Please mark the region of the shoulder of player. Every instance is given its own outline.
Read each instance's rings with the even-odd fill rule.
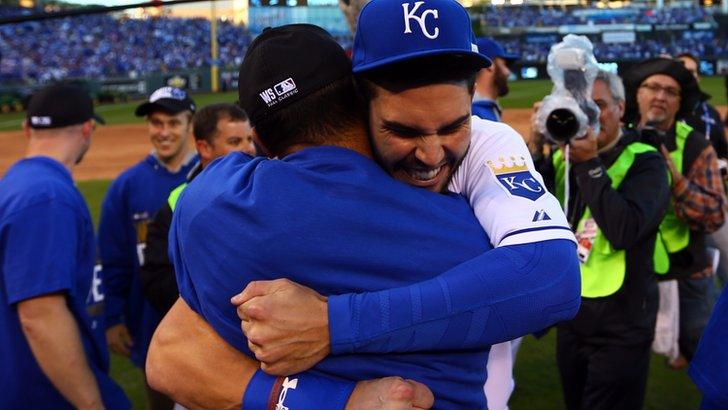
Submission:
[[[473,117],[471,132],[471,147],[468,155],[484,156],[489,158],[502,156],[525,155],[528,151],[522,136],[510,126],[504,123],[491,121]]]
[[[241,153],[233,153],[212,162],[199,173],[187,186],[181,194],[179,201],[175,208],[175,213],[181,208],[188,211],[193,208],[198,209],[206,208],[219,197],[234,196],[249,185],[254,171],[265,169],[268,162],[275,162],[259,157],[253,158]]]
[[[13,219],[13,216],[24,215],[29,212],[51,212],[56,209],[68,209],[81,215],[82,210],[78,208],[78,202],[74,200],[73,196],[77,195],[72,186],[63,183],[57,180],[46,178],[38,178],[31,180],[25,181],[21,189],[17,189],[2,198],[0,206],[5,218]]]

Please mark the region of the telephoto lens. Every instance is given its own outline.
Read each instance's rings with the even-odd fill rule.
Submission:
[[[578,133],[580,126],[579,122],[575,114],[571,110],[564,108],[559,108],[550,112],[546,119],[546,127],[548,131],[548,135],[557,142],[567,143]]]

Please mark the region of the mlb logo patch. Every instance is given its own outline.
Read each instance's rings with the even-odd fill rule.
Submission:
[[[510,161],[506,161],[503,157],[499,159],[497,164],[492,161],[487,161],[487,164],[493,173],[499,183],[506,192],[513,196],[517,196],[534,201],[543,196],[546,190],[540,183],[531,173],[528,168],[525,158],[510,157]]]
[[[279,97],[291,91],[296,89],[296,85],[292,78],[289,78],[279,83],[274,86],[274,89],[276,93]]]

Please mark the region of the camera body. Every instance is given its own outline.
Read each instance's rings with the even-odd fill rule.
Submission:
[[[593,53],[593,46],[586,36],[569,35],[564,37],[562,42],[552,46],[548,59],[547,70],[554,85],[553,92],[544,99],[536,117],[536,126],[541,133],[551,140],[558,143],[567,143],[574,138],[580,138],[586,135],[587,129],[591,127],[597,134],[599,130],[599,108],[593,101],[591,97],[594,82],[598,72],[597,62]]]

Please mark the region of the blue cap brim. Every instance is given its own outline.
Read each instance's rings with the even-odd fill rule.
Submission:
[[[487,57],[476,52],[465,51],[461,49],[439,49],[437,50],[425,50],[413,52],[401,55],[398,55],[382,59],[365,64],[353,67],[353,73],[358,73],[371,70],[395,63],[423,57],[435,55],[450,54],[465,57],[473,62],[475,68],[486,68],[492,65],[492,61]]]

